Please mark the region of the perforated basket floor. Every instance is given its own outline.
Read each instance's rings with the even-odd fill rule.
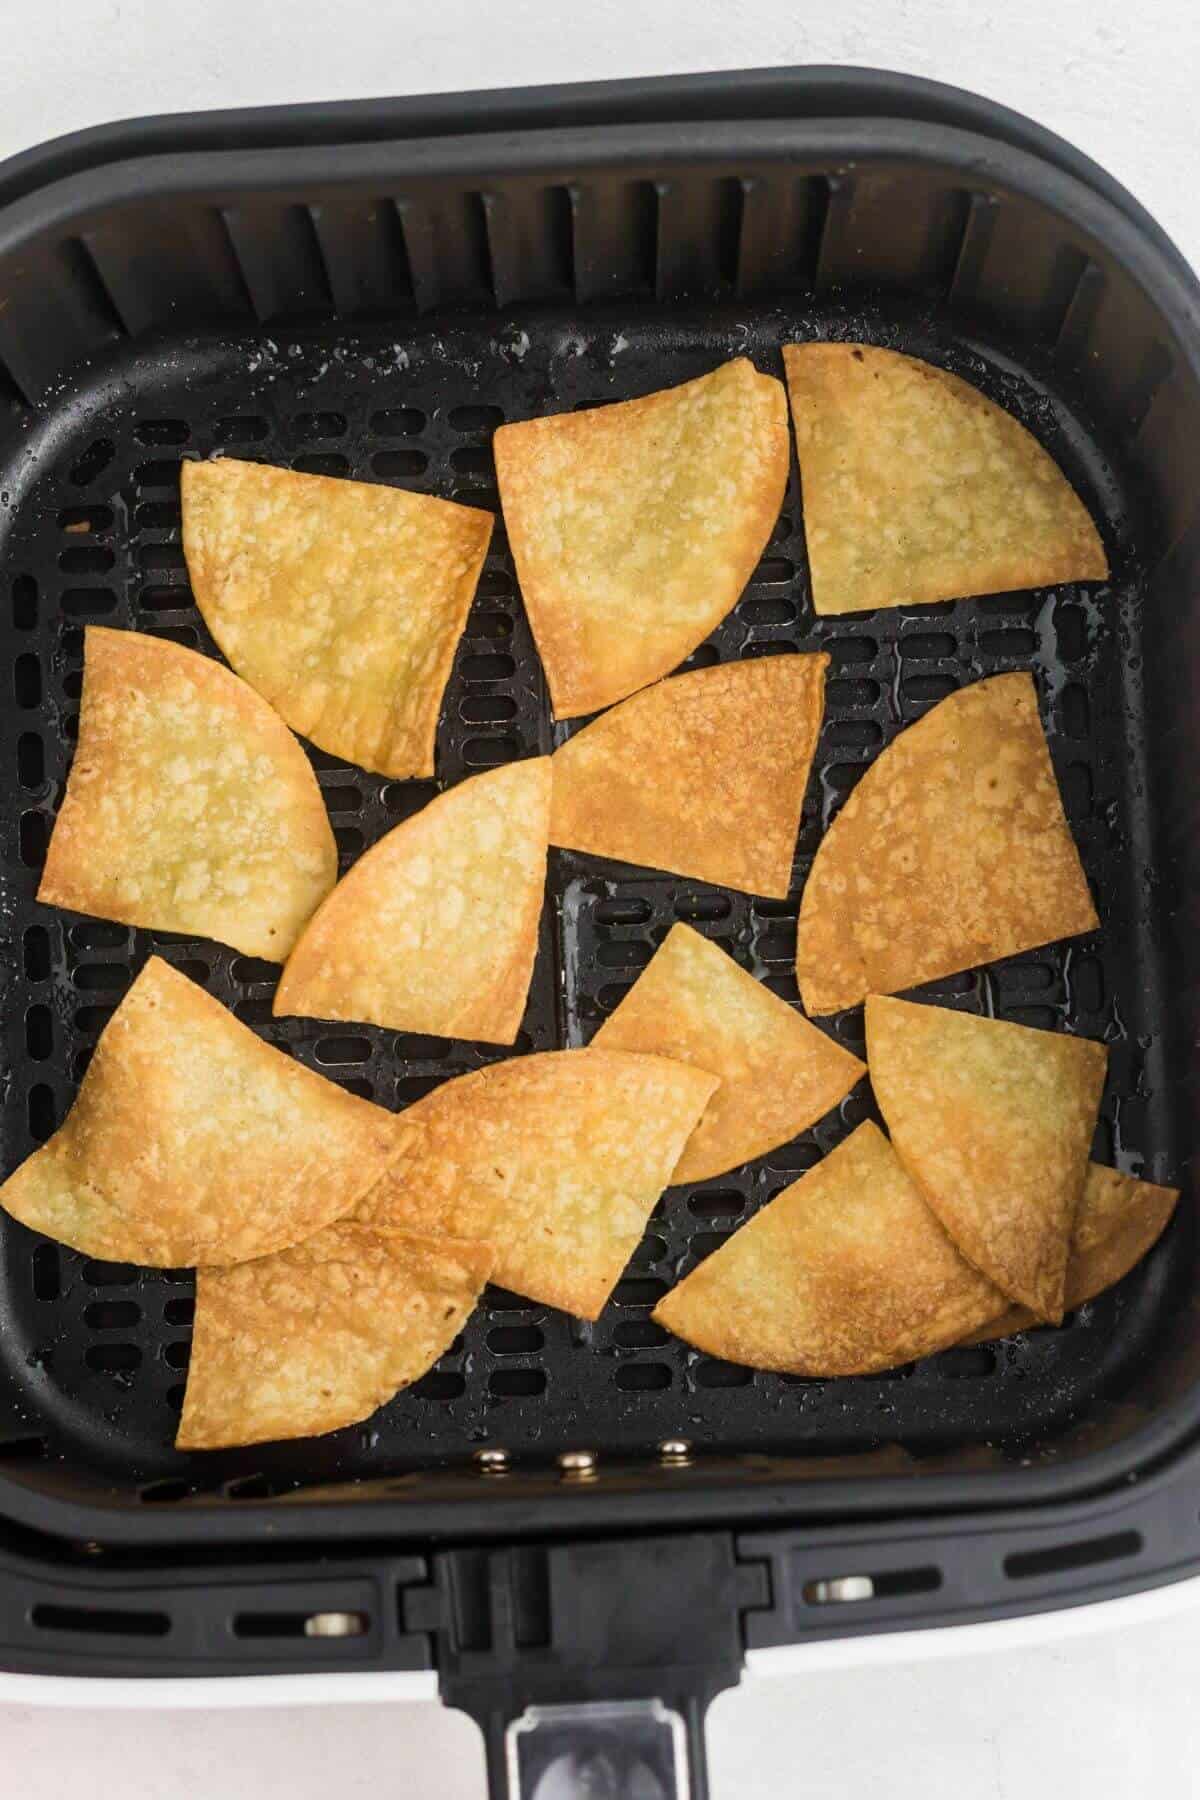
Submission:
[[[879,748],[955,686],[997,671],[1032,668],[1066,805],[1104,920],[1103,933],[944,982],[927,992],[952,1006],[1107,1039],[1113,1052],[1096,1154],[1161,1179],[1171,1173],[1154,970],[1154,890],[1145,849],[1138,557],[1113,465],[1065,402],[998,352],[957,340],[935,315],[848,315],[830,309],[642,312],[625,306],[617,316],[540,313],[424,331],[193,337],[129,355],[59,398],[0,477],[0,503],[12,509],[0,640],[10,698],[0,711],[0,815],[3,823],[4,1171],[12,1169],[64,1117],[100,1031],[151,949],[185,970],[266,1037],[353,1090],[395,1108],[503,1051],[361,1027],[271,1018],[274,968],[207,941],[130,930],[37,906],[33,893],[76,735],[84,622],[136,627],[215,654],[189,594],[179,532],[178,461],[220,450],[319,472],[385,481],[498,509],[489,437],[499,421],[634,395],[699,374],[736,352],[779,374],[778,345],[794,336],[863,336],[930,356],[973,380],[1028,422],[1068,470],[1102,523],[1115,574],[1104,591],[1064,588],[817,621],[810,606],[796,469],[773,538],[741,603],[687,666],[803,648],[830,652],[826,718],[800,833],[793,899],[762,901],[695,882],[554,852],[538,962],[518,1052],[586,1043],[677,918],[694,923],[794,1005],[795,902],[823,828]],[[493,1289],[437,1369],[361,1428],[285,1447],[185,1459],[170,1448],[188,1364],[192,1277],[92,1262],[4,1220],[0,1233],[0,1450],[53,1457],[154,1497],[227,1485],[235,1494],[401,1471],[491,1445],[542,1458],[570,1446],[637,1453],[672,1435],[723,1448],[834,1452],[898,1441],[916,1452],[987,1439],[1020,1453],[1093,1402],[1122,1389],[1157,1329],[1177,1252],[1173,1233],[1118,1290],[1080,1310],[1061,1332],[1039,1331],[998,1347],[955,1350],[884,1377],[821,1383],[758,1373],[699,1357],[650,1322],[649,1309],[666,1288],[871,1110],[861,1088],[814,1130],[747,1169],[665,1195],[604,1316],[592,1327]],[[388,828],[471,771],[552,748],[556,738],[502,528],[498,529],[450,681],[438,741],[438,783],[386,781],[311,751],[346,865]],[[862,1052],[861,1011],[826,1022],[842,1042]]]

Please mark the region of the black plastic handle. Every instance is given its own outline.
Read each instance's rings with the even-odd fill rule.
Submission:
[[[445,1552],[435,1559],[438,1653],[442,1698],[474,1717],[484,1733],[491,1795],[503,1800],[707,1800],[704,1716],[714,1694],[739,1682],[742,1665],[740,1610],[761,1600],[756,1587],[762,1573],[735,1562],[731,1535],[721,1533]]]

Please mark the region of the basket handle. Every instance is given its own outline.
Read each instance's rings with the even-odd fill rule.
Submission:
[[[715,1533],[446,1551],[434,1557],[437,1655],[442,1699],[474,1717],[484,1733],[490,1793],[497,1800],[701,1800],[708,1796],[703,1720],[712,1697],[740,1680],[742,1662],[741,1610],[755,1599],[753,1570],[736,1562],[732,1534]]]

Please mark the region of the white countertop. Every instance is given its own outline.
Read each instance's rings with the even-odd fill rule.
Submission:
[[[951,0],[839,0],[593,0],[578,9],[552,0],[133,0],[4,0],[0,65],[0,156],[83,126],[149,112],[811,62],[863,64],[908,71],[972,88],[1035,117],[1099,159],[1141,199],[1200,267],[1199,10],[1192,0]],[[1188,1799],[1200,1793],[1200,1606],[1166,1621],[1123,1626],[1017,1651],[973,1650],[937,1661],[755,1678],[716,1702],[709,1719],[713,1800],[1058,1800]],[[0,1800],[56,1800],[97,1793],[129,1800],[317,1800],[408,1795],[477,1800],[485,1793],[480,1742],[470,1721],[424,1703],[171,1712],[64,1710],[0,1704]]]

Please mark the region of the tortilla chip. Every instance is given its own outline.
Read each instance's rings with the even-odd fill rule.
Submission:
[[[386,1227],[490,1242],[497,1248],[493,1279],[512,1290],[589,1319],[597,1317],[641,1236],[647,1221],[717,1083],[712,1076],[661,1057],[582,1049],[518,1057],[449,1081],[409,1109],[402,1118],[424,1130],[424,1150],[403,1168],[389,1173],[364,1200],[355,1216]]]
[[[494,451],[503,511],[524,598],[558,718],[577,716],[610,705],[676,668],[732,608],[750,577],[780,513],[790,461],[783,385],[741,357],[696,380],[628,402],[503,426],[495,432]]]
[[[815,1377],[867,1374],[925,1356],[961,1340],[995,1305],[995,1288],[960,1256],[878,1127],[867,1121],[820,1163],[777,1196],[657,1304],[652,1317],[699,1350],[736,1363]]]
[[[215,639],[233,667],[277,709],[289,725],[325,751],[370,770],[398,778],[433,775],[435,736],[442,696],[493,529],[492,515],[432,497],[368,483],[317,476],[225,458],[182,464],[183,543],[195,601]]]
[[[1088,512],[1054,461],[1018,421],[961,379],[918,359],[866,345],[825,342],[786,346],[783,351],[802,479],[804,520],[814,606],[818,614],[850,613],[1072,581],[1104,580],[1109,572],[1103,545]]]
[[[57,1133],[0,1187],[0,1205],[24,1224],[95,1258],[171,1267],[214,1261],[233,1263],[286,1248],[349,1211],[397,1157],[410,1150],[417,1133],[387,1112],[307,1070],[262,1040],[188,978],[157,958],[150,958],[101,1036],[70,1114]]]
[[[1062,1317],[1068,1249],[1084,1183],[1107,1061],[1104,1044],[949,1010],[871,995],[866,1002],[867,1053],[872,1084],[897,1152],[959,1250],[1005,1294],[1055,1323]]]
[[[424,810],[395,828],[364,855],[316,913],[289,960],[275,995],[273,1012],[369,1022],[399,1030],[512,1044],[519,1032],[534,960],[544,891],[550,799],[550,759],[538,757],[471,778],[434,799]]]
[[[591,1041],[598,1048],[660,1054],[718,1076],[721,1083],[689,1140],[672,1177],[672,1185],[701,1181],[746,1162],[791,1139],[836,1105],[866,1072],[865,1065],[825,1035],[733,961],[720,946],[681,922],[675,925],[641,976]]]
[[[1088,1167],[1083,1194],[1075,1222],[1065,1278],[1064,1309],[1068,1313],[1122,1279],[1153,1246],[1170,1220],[1180,1191],[1142,1181],[1092,1162]],[[1009,1336],[1042,1323],[1030,1310],[1018,1306],[1009,1308],[963,1340],[968,1343],[980,1343]]]
[[[823,714],[826,654],[788,654],[715,666],[672,678],[631,698],[582,729],[555,753],[550,842],[566,848],[688,875],[716,884],[782,898],[788,895],[804,794]]]
[[[491,1268],[490,1246],[430,1240],[341,1220],[290,1249],[231,1268],[201,1268],[197,1273],[195,1325],[184,1405],[176,1440],[177,1449],[207,1449],[318,1435],[361,1421],[420,1376],[446,1351],[474,1307]]]
[[[1096,928],[1099,923],[1058,793],[1030,674],[1013,673],[982,680],[946,698],[890,743],[853,789],[818,849],[802,898],[797,937],[797,976],[807,1011],[820,1015],[858,1004],[869,993],[890,993]]]
[[[214,660],[160,638],[92,626],[85,632],[85,665],[78,748],[48,850],[38,900],[128,924],[209,937],[253,956],[282,961],[336,878],[337,849],[318,785],[304,752],[276,714],[252,689]]]

